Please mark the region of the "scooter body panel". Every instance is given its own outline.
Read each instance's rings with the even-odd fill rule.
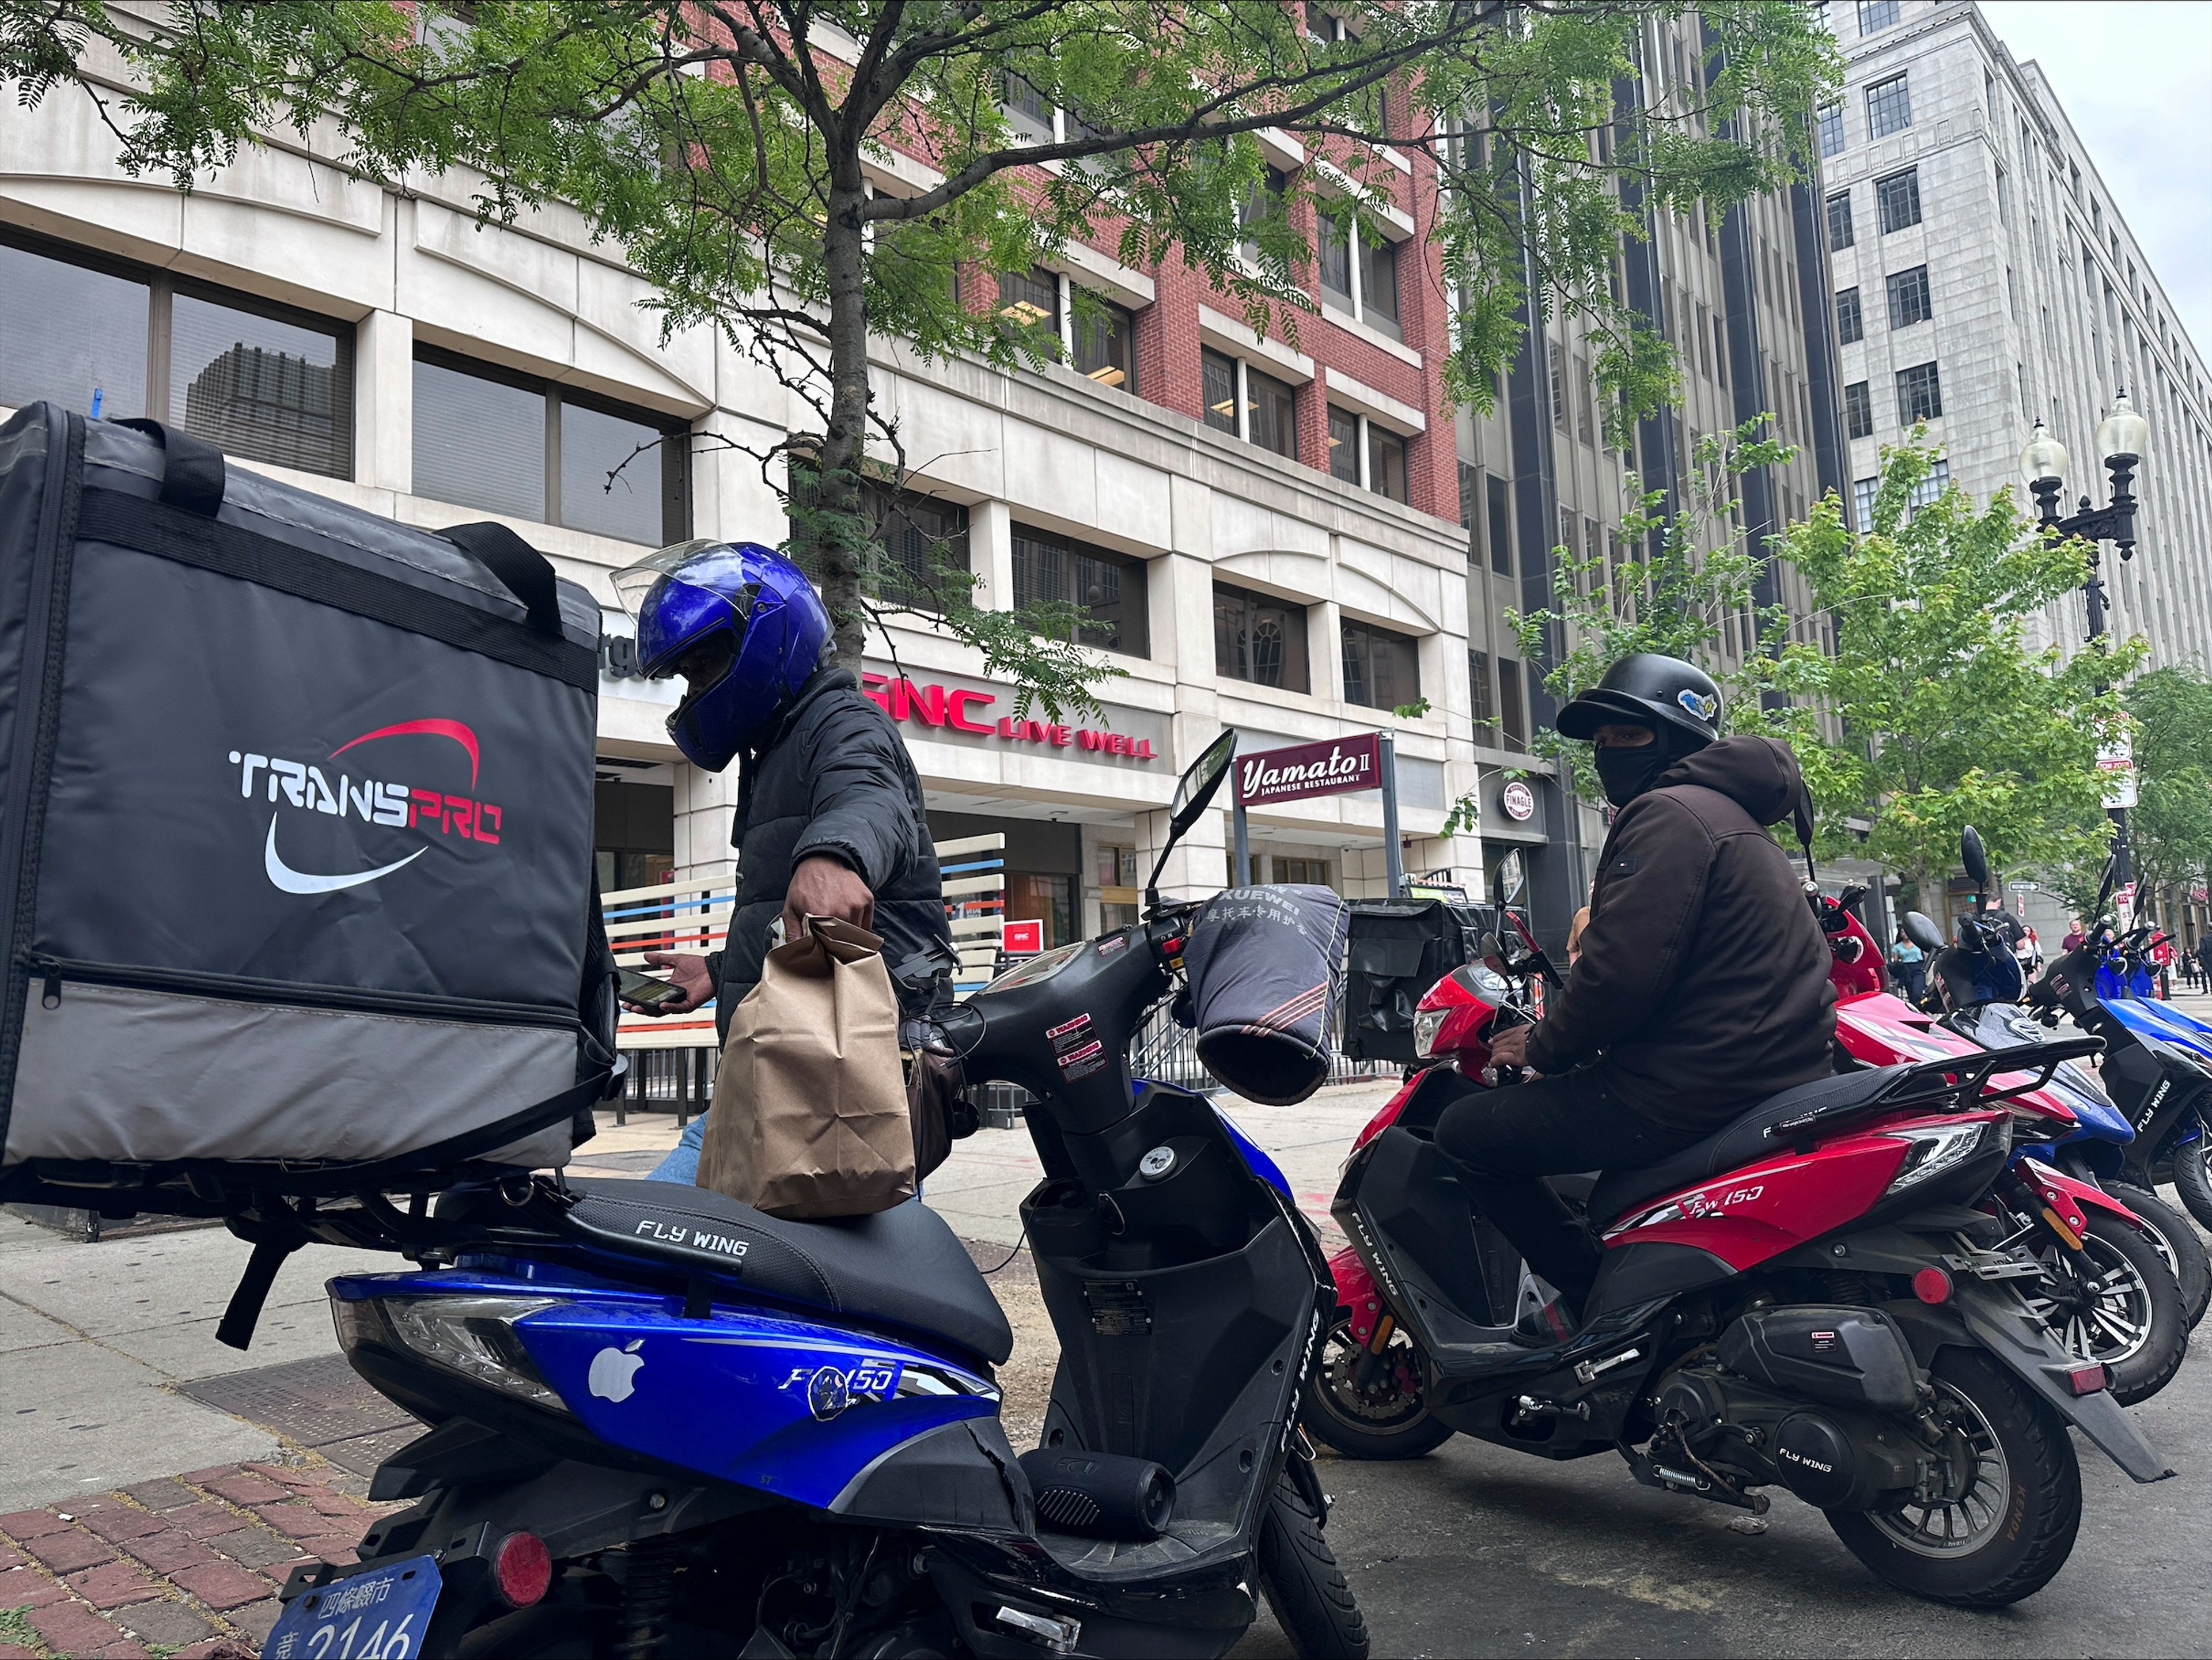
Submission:
[[[1705,1183],[1658,1197],[1638,1207],[1637,1216],[1653,1219],[1615,1225],[1605,1236],[1608,1252],[1654,1243],[1682,1246],[1706,1253],[1737,1273],[1747,1270],[1863,1217],[1873,1207],[1905,1160],[1907,1143],[1872,1131],[1825,1141],[1815,1152],[1762,1161],[1728,1171]]]

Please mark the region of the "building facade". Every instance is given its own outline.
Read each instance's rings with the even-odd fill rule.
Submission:
[[[1548,663],[1526,660],[1504,615],[1553,605],[1560,547],[1579,558],[1604,557],[1607,574],[1629,553],[1620,532],[1632,489],[1664,493],[1669,512],[1686,501],[1697,443],[1768,414],[1771,435],[1796,447],[1793,463],[1743,475],[1736,522],[1714,527],[1755,549],[1844,480],[1836,347],[1828,313],[1829,271],[1814,183],[1733,208],[1717,225],[1641,206],[1646,237],[1624,240],[1616,280],[1619,292],[1662,332],[1677,350],[1682,396],[1674,406],[1638,424],[1628,448],[1608,446],[1590,344],[1571,317],[1558,315],[1533,327],[1488,416],[1465,410],[1456,418],[1462,518],[1468,529],[1469,678],[1481,782],[1483,842],[1492,861],[1517,846],[1530,860],[1539,927],[1559,936],[1586,893],[1606,822],[1598,810],[1576,802],[1528,751],[1533,733],[1557,712],[1542,684]],[[1676,21],[1652,15],[1643,22],[1640,77],[1619,88],[1620,105],[1678,113],[1700,104],[1716,43],[1694,14]],[[1825,638],[1800,574],[1774,559],[1757,587],[1756,603],[1786,609],[1793,637],[1812,643]],[[1751,616],[1726,618],[1717,651],[1732,666],[1757,648]]]
[[[901,618],[870,637],[867,684],[908,736],[939,839],[1004,833],[1007,915],[1040,920],[1047,945],[1121,919],[1137,902],[1177,773],[1226,724],[1246,750],[1382,729],[1395,733],[1407,868],[1477,866],[1474,837],[1443,836],[1448,805],[1475,787],[1466,570],[1450,422],[1439,417],[1444,319],[1425,161],[1396,152],[1387,246],[1321,259],[1315,311],[1294,340],[1255,335],[1199,278],[1176,267],[1137,271],[1080,246],[1048,271],[963,277],[976,306],[1060,319],[1069,362],[1011,374],[968,359],[920,364],[890,341],[875,348],[878,407],[896,414],[915,471],[891,533],[926,538],[972,571],[980,606],[1073,599],[1101,667],[1099,715],[1048,720],[925,618]],[[467,177],[414,179],[399,191],[349,179],[335,154],[278,134],[190,195],[123,174],[90,100],[65,90],[0,126],[1,408],[47,398],[106,417],[155,416],[210,436],[236,461],[376,513],[432,527],[491,515],[511,525],[604,600],[599,836],[604,887],[727,873],[736,780],[690,769],[665,733],[674,689],[643,681],[607,575],[654,547],[696,535],[779,542],[784,508],[755,458],[807,423],[803,402],[708,329],[660,338],[646,283],[557,206],[503,227],[477,222]],[[1353,896],[1382,891],[1382,806],[1364,794],[1255,810],[1255,879],[1324,881]],[[1213,814],[1166,872],[1169,885],[1203,892],[1227,880],[1225,814]],[[890,156],[876,188],[915,189],[921,164]],[[1070,300],[1079,285],[1108,303],[1104,324],[1078,322]],[[1270,156],[1287,179],[1314,161],[1278,138]]]
[[[1857,0],[1829,7],[1830,24],[1849,63],[1844,96],[1820,114],[1824,223],[1833,263],[1850,477],[1862,522],[1879,473],[1879,452],[1923,420],[1945,455],[1943,475],[1982,502],[2006,486],[2033,513],[2019,456],[2039,419],[2071,458],[2060,511],[2069,514],[2085,494],[2102,506],[2110,490],[2095,436],[2098,423],[2123,391],[2150,423],[2150,445],[2137,470],[2137,551],[2125,562],[2107,553],[2104,569],[2114,633],[2147,636],[2154,664],[2212,666],[2212,378],[2039,66],[2015,61],[1972,0]],[[2045,641],[2073,651],[2086,634],[2085,602],[2077,594],[2041,619]]]

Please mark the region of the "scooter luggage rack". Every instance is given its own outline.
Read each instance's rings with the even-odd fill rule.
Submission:
[[[1948,1056],[1901,1068],[1874,1096],[1823,1110],[1816,1107],[1769,1126],[1764,1133],[1770,1140],[1792,1142],[1799,1152],[1809,1152],[1814,1138],[1868,1117],[1918,1108],[1932,1111],[1963,1111],[2012,1099],[2045,1087],[2062,1062],[2100,1055],[2105,1046],[2098,1037],[2082,1036],[1970,1055]],[[2033,1073],[2027,1080],[2000,1090],[1987,1090],[1990,1079],[1999,1073]]]

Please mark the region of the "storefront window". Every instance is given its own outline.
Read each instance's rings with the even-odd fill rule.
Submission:
[[[602,760],[594,794],[594,844],[599,885],[603,895],[644,887],[663,885],[675,880],[672,786],[635,781],[609,772],[627,771],[633,763]]]
[[[1306,639],[1306,613],[1304,606],[1218,582],[1213,587],[1218,674],[1229,678],[1303,692],[1310,689]]]
[[[1273,860],[1275,883],[1282,885],[1304,885],[1331,886],[1329,861],[1322,859],[1283,856],[1275,856]]]
[[[1006,879],[1005,914],[1008,921],[1038,920],[1043,921],[1044,946],[1048,950],[1074,942],[1082,937],[1078,931],[1079,914],[1076,903],[1076,879],[1072,875],[1009,873]]]
[[[1043,604],[1073,605],[1081,615],[1070,637],[1077,643],[1139,657],[1147,654],[1146,565],[1140,560],[1018,524],[1012,529],[1016,610]]]
[[[1365,623],[1347,621],[1342,625],[1346,701],[1377,708],[1392,708],[1417,701],[1419,695],[1416,642],[1413,638]]]

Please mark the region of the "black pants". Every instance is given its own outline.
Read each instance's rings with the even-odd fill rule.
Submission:
[[[1665,1127],[1624,1106],[1587,1067],[1569,1073],[1475,1094],[1447,1108],[1437,1124],[1435,1142],[1454,1167],[1478,1212],[1489,1219],[1520,1251],[1533,1272],[1559,1289],[1579,1310],[1587,1301],[1602,1256],[1595,1231],[1538,1177],[1608,1169],[1634,1168],[1655,1163],[1704,1139],[1708,1132]]]

